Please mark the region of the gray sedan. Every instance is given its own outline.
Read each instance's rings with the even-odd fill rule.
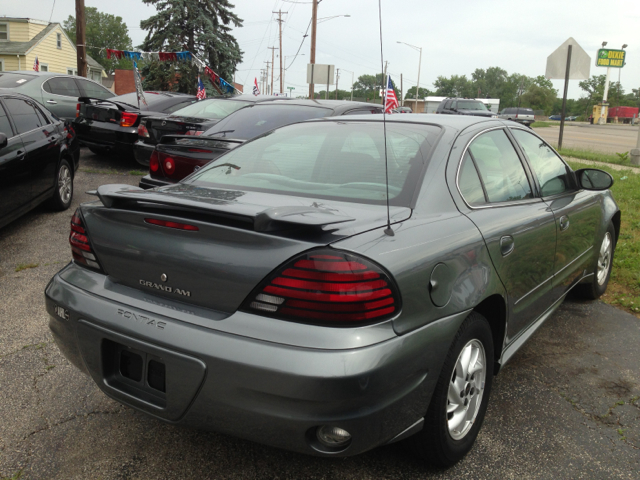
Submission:
[[[91,80],[82,77],[49,72],[21,71],[12,71],[10,72],[0,72],[0,88],[12,89],[17,92],[32,98],[40,103],[57,116],[66,120],[73,120],[76,116],[79,97],[87,97],[105,99],[113,97],[114,93],[103,86]]]
[[[597,298],[607,289],[621,214],[609,191],[613,178],[596,169],[573,170],[536,133],[512,122],[469,116],[387,116],[386,135],[381,115],[317,119],[279,128],[222,155],[177,184],[148,190],[122,185],[105,185],[95,191],[98,201],[80,206],[71,220],[70,241],[73,261],[54,276],[45,291],[51,330],[60,349],[73,364],[90,375],[107,396],[166,422],[214,430],[286,449],[320,456],[347,456],[406,439],[415,453],[435,464],[448,467],[462,458],[472,447],[482,424],[494,377],[574,288],[587,298]]]

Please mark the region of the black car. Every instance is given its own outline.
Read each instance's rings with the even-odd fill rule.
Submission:
[[[181,109],[168,116],[148,116],[140,125],[138,131],[139,138],[135,145],[134,152],[138,163],[149,166],[149,159],[155,147],[164,135],[174,134],[199,136],[222,119],[239,109],[255,103],[267,102],[283,98],[274,96],[245,94],[229,97],[214,97],[202,100]]]
[[[152,154],[150,162],[150,174],[141,179],[139,186],[146,189],[175,183],[212,160],[247,141],[260,136],[276,128],[286,125],[317,118],[346,115],[379,114],[383,113],[382,106],[359,102],[327,100],[279,100],[266,103],[259,103],[240,109],[217,123],[211,128],[198,137],[189,136],[165,135]]]
[[[447,98],[439,104],[435,113],[440,114],[468,115],[495,118],[495,114],[488,110],[483,102],[479,100],[470,98]]]
[[[141,104],[139,108],[136,92],[107,99],[97,99],[90,97],[80,97],[77,106],[76,118],[73,123],[81,143],[87,146],[94,154],[120,153],[133,156],[133,147],[138,138],[138,128],[142,119],[151,115],[155,116],[174,112],[196,101],[196,96],[174,92],[146,91],[144,93],[147,105]]]
[[[60,119],[31,98],[6,89],[0,89],[0,228],[45,201],[55,210],[65,210],[70,206],[73,195],[73,178],[79,162],[79,152],[77,139],[70,124]]]

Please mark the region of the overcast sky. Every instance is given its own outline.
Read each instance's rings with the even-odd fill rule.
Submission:
[[[403,73],[405,91],[417,81],[419,53],[399,41],[422,47],[421,85],[431,89],[437,76],[470,75],[476,68],[501,67],[510,74],[515,72],[531,76],[544,75],[547,57],[569,37],[573,37],[592,58],[591,75],[606,73],[606,68],[594,67],[596,52],[604,40],[609,48],[619,48],[627,42],[627,65],[620,71],[622,87],[628,92],[640,86],[640,0],[530,0],[526,1],[510,0],[382,0],[382,30],[384,59],[389,61],[389,71],[398,86]],[[238,68],[236,81],[245,85],[245,91],[250,91],[254,79],[271,59],[271,46],[278,46],[278,25],[272,12],[280,9],[287,12],[283,26],[283,51],[288,69],[285,75],[286,86],[295,87],[294,94],[307,94],[306,65],[309,61],[310,37],[304,39],[299,55],[291,65],[311,18],[311,0],[235,0],[235,11],[244,21],[244,26],[233,31],[245,56]],[[351,15],[322,21],[318,25],[316,63],[332,64],[341,70],[339,85],[342,89],[350,88],[351,76],[381,72],[378,12],[378,0],[322,0],[318,9],[318,18]],[[29,0],[25,2],[4,2],[1,13],[8,16],[30,17],[60,22],[75,14],[75,0],[54,0],[45,0]],[[136,0],[85,0],[86,6],[94,6],[102,11],[123,17],[135,45],[142,43],[145,33],[139,26],[140,21],[152,15],[156,9]],[[571,80],[568,98],[577,98],[582,95],[577,80]],[[279,61],[276,50],[275,90],[279,91],[278,73]],[[562,94],[563,80],[554,80],[554,85]],[[611,79],[617,81],[619,71],[612,68]],[[326,88],[318,85],[316,91]]]

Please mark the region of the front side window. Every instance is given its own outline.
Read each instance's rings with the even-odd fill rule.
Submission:
[[[483,111],[487,111],[486,107],[483,102],[478,101],[470,100],[458,100],[457,103],[457,109],[462,110]]]
[[[532,191],[523,166],[511,142],[503,130],[499,129],[482,134],[473,141],[468,149],[479,173],[487,195],[489,202],[503,202],[514,201],[532,198]]]
[[[572,179],[570,169],[555,153],[551,147],[538,137],[528,132],[518,129],[512,129],[512,133],[524,151],[537,178],[541,188],[542,197],[560,194],[574,189],[574,185]]]
[[[11,125],[4,109],[0,104],[0,133],[3,133],[9,138],[13,137],[14,135]]]
[[[211,162],[190,177],[185,181],[198,185],[254,191],[382,205],[386,203],[387,181],[386,183],[383,124],[379,123],[341,121],[302,123],[281,128],[237,148]],[[387,148],[388,188],[391,205],[409,206],[430,152],[437,140],[439,127],[422,125],[387,124]]]
[[[5,103],[12,118],[19,134],[25,133],[44,126],[42,120],[38,115],[34,107],[24,100],[15,98],[6,98]]]

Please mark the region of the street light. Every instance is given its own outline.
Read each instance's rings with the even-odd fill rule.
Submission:
[[[609,42],[603,41],[602,44],[602,48],[604,48],[608,43]]]
[[[352,73],[351,91],[351,101],[353,101],[353,93],[354,77],[354,73],[355,72],[351,71],[345,69],[342,69],[342,70],[347,72]]]
[[[285,83],[285,75],[287,67],[286,66],[286,58],[288,58],[298,56],[305,56],[305,54],[303,53],[301,54],[285,56],[283,58],[285,64],[285,68],[283,70],[283,86]]]
[[[619,86],[620,88],[620,84],[621,72],[622,67],[618,69],[619,73],[619,81],[618,79]],[[622,46],[622,50],[623,50],[629,46],[627,44],[623,44]],[[624,67],[624,64],[623,65]]]
[[[404,42],[397,41],[397,43],[402,44],[404,44],[418,51],[419,51],[419,63],[418,74],[416,90],[415,101],[415,111],[417,114],[418,110],[418,105],[419,83],[420,79],[421,61],[422,47],[418,47]]]

